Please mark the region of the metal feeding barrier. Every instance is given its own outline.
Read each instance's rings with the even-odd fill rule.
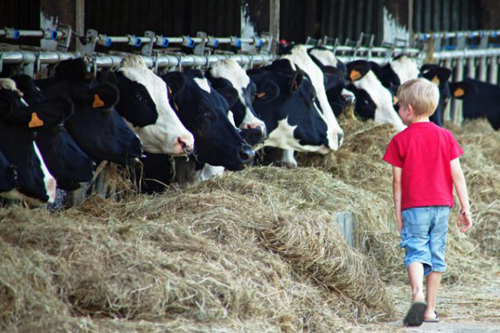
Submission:
[[[0,72],[3,64],[16,65],[16,72],[31,75],[40,72],[43,66],[56,64],[61,61],[73,58],[84,57],[89,60],[89,65],[95,71],[102,68],[119,68],[122,58],[126,56],[128,52],[118,52],[111,50],[111,46],[123,44],[136,48],[140,48],[140,53],[147,66],[156,71],[164,71],[181,70],[186,67],[203,68],[208,68],[222,59],[231,58],[245,68],[266,65],[276,57],[270,54],[272,39],[270,35],[264,32],[261,37],[241,38],[235,36],[227,37],[219,37],[209,36],[203,32],[198,32],[197,36],[166,37],[147,30],[144,36],[127,35],[123,36],[108,36],[90,28],[84,36],[77,36],[71,31],[71,27],[60,25],[57,30],[20,30],[13,28],[0,29],[0,37],[16,41],[23,37],[36,37],[54,42],[49,49],[26,50],[9,46],[0,49]],[[72,38],[78,38],[82,45],[79,51],[68,52]],[[246,53],[227,51],[218,51],[218,46],[227,45],[238,51],[245,47],[250,50]],[[173,47],[188,49],[191,54],[172,52]],[[109,49],[108,53],[95,51],[97,45]]]
[[[428,63],[434,63],[452,70],[450,81],[461,81],[467,77],[494,84],[499,84],[499,79],[500,39],[500,30],[491,30],[487,31],[468,31],[423,33],[414,35],[414,44],[419,47],[409,47],[407,40],[395,39],[393,43],[385,43],[380,46],[373,46],[374,35],[366,35],[362,33],[357,41],[346,40],[345,45],[341,45],[338,39],[325,37],[319,40],[308,38],[307,44],[311,46],[321,46],[331,50],[340,61],[347,62],[362,59],[375,62],[382,65],[387,64],[394,56],[405,54],[414,58],[418,66]],[[444,119],[448,121],[452,121],[456,124],[462,124],[462,100],[452,99],[445,110]]]

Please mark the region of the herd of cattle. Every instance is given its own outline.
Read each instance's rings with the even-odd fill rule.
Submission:
[[[500,99],[500,87],[469,79],[462,82],[450,83],[451,70],[437,65],[426,65],[419,69],[413,60],[403,55],[382,66],[372,62],[360,60],[345,64],[337,60],[330,50],[297,45],[292,47],[270,65],[246,71],[231,59],[222,60],[205,72],[191,69],[159,76],[147,67],[140,56],[130,55],[124,58],[118,71],[103,70],[94,75],[89,73],[87,63],[82,59],[71,59],[57,64],[53,77],[37,80],[25,75],[12,76],[3,72],[0,81],[0,196],[10,199],[20,199],[33,206],[55,201],[56,190],[73,191],[92,179],[99,163],[106,161],[135,170],[143,192],[161,192],[166,184],[178,181],[179,167],[189,171],[188,181],[198,181],[210,178],[226,169],[236,171],[254,163],[258,154],[260,163],[273,163],[293,167],[297,164],[294,158],[295,151],[325,154],[336,150],[342,145],[344,134],[336,118],[348,107],[354,103],[356,114],[362,119],[372,119],[376,122],[392,124],[398,131],[405,128],[396,111],[394,96],[400,84],[410,79],[422,76],[438,85],[441,95],[440,103],[431,120],[442,127],[444,109],[451,96],[464,99],[464,118],[487,117],[495,129],[500,128],[500,113],[495,99]],[[183,163],[173,163],[173,157],[182,157]]]

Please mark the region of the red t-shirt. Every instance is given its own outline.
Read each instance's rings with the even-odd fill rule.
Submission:
[[[402,193],[401,210],[414,207],[431,206],[453,206],[453,183],[450,162],[462,155],[463,151],[451,132],[438,126],[431,122],[412,123],[408,128],[393,137],[382,160],[402,169],[401,189]]]

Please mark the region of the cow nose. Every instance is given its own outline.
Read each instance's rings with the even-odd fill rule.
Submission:
[[[248,164],[249,163],[254,159],[255,153],[251,146],[247,144],[243,144],[240,149],[239,154],[239,156],[241,160],[244,164]]]
[[[353,104],[353,103],[355,99],[354,95],[349,95],[345,94],[347,95],[341,95],[341,99],[346,103],[349,104]]]
[[[177,143],[180,147],[181,151],[187,154],[190,154],[193,150],[194,143],[192,137],[184,136],[179,136],[176,141]]]

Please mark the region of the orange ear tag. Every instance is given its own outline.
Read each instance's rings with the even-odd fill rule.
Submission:
[[[350,80],[354,82],[355,81],[359,80],[362,76],[360,72],[355,70],[352,70],[350,73]]]
[[[465,95],[465,91],[461,88],[457,88],[453,93],[453,96],[456,97],[460,97]]]
[[[169,86],[168,88],[169,94],[172,94],[173,92],[171,88]]]
[[[398,99],[397,96],[393,96],[393,105],[397,104],[398,103]]]
[[[258,92],[255,96],[257,97],[255,98],[260,98],[264,96],[265,96],[266,93],[264,92]]]
[[[298,87],[297,81],[294,81],[293,84],[293,91],[295,91],[299,88]]]
[[[35,112],[33,112],[32,115],[31,120],[28,125],[29,128],[33,128],[40,127],[44,125],[44,122],[39,118]]]
[[[106,104],[99,98],[98,94],[95,94],[94,97],[94,101],[92,105],[92,106],[94,109],[99,108],[104,106]]]
[[[431,82],[435,83],[437,85],[441,84],[440,83],[440,81],[437,75],[435,76],[431,79]]]

